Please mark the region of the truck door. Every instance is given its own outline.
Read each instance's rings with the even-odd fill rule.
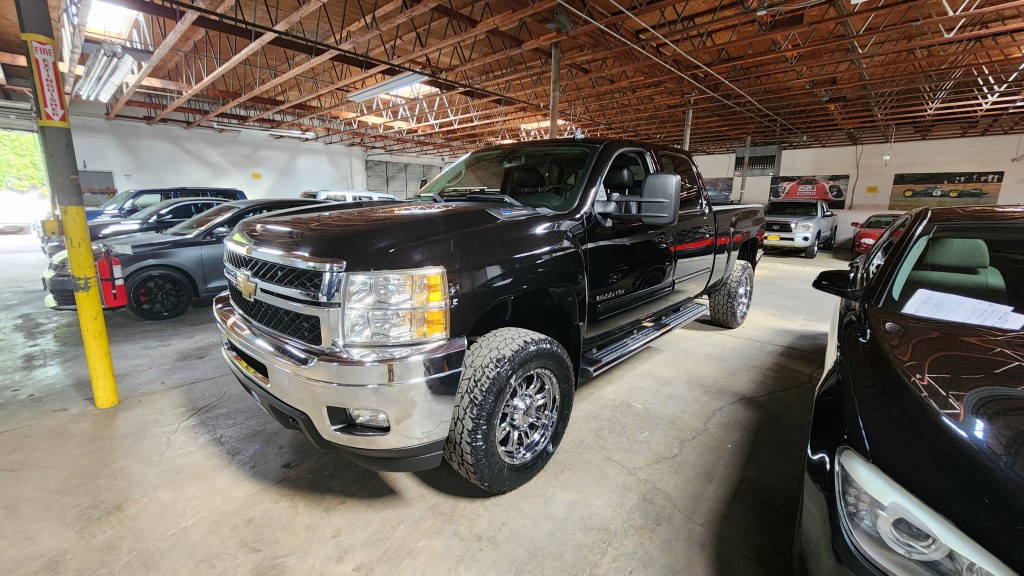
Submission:
[[[679,299],[697,297],[705,288],[710,278],[717,249],[728,250],[728,244],[716,245],[714,215],[701,179],[691,160],[684,155],[661,151],[658,156],[661,171],[679,174],[681,178],[679,220],[673,231],[671,249],[675,262],[675,297]]]
[[[609,218],[607,226],[597,222],[588,227],[586,249],[588,265],[588,318],[586,336],[590,337],[644,316],[672,303],[674,276],[674,259],[670,247],[675,228],[671,226],[648,226],[638,220]],[[623,150],[613,160],[603,179],[603,188],[598,195],[598,201],[611,200],[614,195],[639,195],[645,178],[653,172],[649,156],[642,150]],[[641,210],[639,203],[623,202],[616,204],[620,213],[635,214]]]

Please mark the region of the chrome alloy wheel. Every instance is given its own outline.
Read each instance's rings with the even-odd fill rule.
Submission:
[[[560,398],[557,380],[553,372],[545,368],[535,368],[517,374],[509,385],[507,394],[501,404],[501,411],[498,417],[495,440],[500,458],[510,464],[522,464],[530,461],[548,446],[557,423]]]
[[[743,275],[736,289],[736,299],[737,303],[736,310],[737,319],[741,322],[745,319],[748,313],[751,300],[751,280],[749,275]]]

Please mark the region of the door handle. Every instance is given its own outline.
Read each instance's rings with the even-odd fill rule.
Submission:
[[[672,237],[667,235],[661,235],[655,238],[655,242],[659,245],[660,248],[664,248],[668,246],[668,244],[672,241]]]

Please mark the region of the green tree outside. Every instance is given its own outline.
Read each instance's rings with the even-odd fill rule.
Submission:
[[[48,194],[47,181],[39,140],[37,134],[5,131],[0,131],[0,189],[20,191],[38,191]]]

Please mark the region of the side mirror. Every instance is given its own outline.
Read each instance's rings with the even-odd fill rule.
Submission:
[[[645,179],[641,195],[641,220],[645,225],[663,226],[674,225],[678,220],[680,200],[681,178],[678,174],[672,173],[657,172],[650,175]]]
[[[825,217],[834,217],[834,212],[833,212],[830,210],[826,211],[825,211],[823,215]]]
[[[830,270],[821,272],[813,282],[812,286],[816,289],[826,293],[848,299],[854,300],[858,299],[861,295],[860,291],[852,289],[853,285],[854,273],[850,270]]]
[[[861,225],[861,223],[859,222],[852,222],[851,225],[852,227],[859,228]]]
[[[221,226],[212,230],[211,234],[211,238],[219,240],[224,238],[228,236],[231,232],[231,226]]]

